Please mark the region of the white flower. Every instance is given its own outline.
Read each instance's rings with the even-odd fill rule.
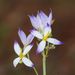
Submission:
[[[51,26],[53,22],[52,17],[52,10],[49,15],[48,17],[44,12],[40,11],[40,13],[39,11],[36,17],[32,15],[33,16],[29,16],[31,22],[33,27],[34,27],[34,30],[31,31],[32,35],[33,35],[42,41],[38,44],[37,52],[39,52],[39,53],[43,51],[44,50],[46,46],[46,42],[48,42],[55,45],[59,45],[63,43],[58,40],[54,38],[51,38],[51,30],[52,32]]]
[[[15,68],[18,64],[19,63],[23,63],[27,66],[29,67],[33,67],[34,64],[31,62],[31,60],[26,57],[26,54],[30,51],[33,46],[31,45],[29,45],[23,49],[23,52],[22,50],[17,42],[15,42],[14,45],[14,49],[15,53],[19,56],[18,57],[14,59],[13,64]]]
[[[31,22],[33,27],[37,30],[42,31],[43,31],[46,26],[49,25],[51,28],[52,22],[52,10],[49,15],[50,16],[45,15],[45,13],[41,11],[39,12],[38,13],[36,17],[32,15],[33,16],[29,16]]]
[[[31,43],[33,41],[34,37],[32,34],[29,34],[27,38],[26,35],[21,29],[19,29],[18,34],[24,46],[25,47]]]
[[[46,46],[46,42],[48,42],[55,45],[59,45],[63,43],[58,40],[54,38],[52,38],[50,37],[51,33],[51,28],[48,26],[46,26],[43,31],[45,32],[42,32],[42,33],[36,30],[33,30],[31,31],[32,35],[33,35],[39,39],[42,40],[38,45],[37,51],[38,53],[42,52],[45,48]]]

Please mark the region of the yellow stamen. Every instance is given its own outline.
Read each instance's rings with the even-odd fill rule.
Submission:
[[[47,35],[44,36],[43,40],[46,41],[50,34],[48,31]]]
[[[24,57],[23,53],[21,52],[19,56],[21,59]]]
[[[22,59],[24,56],[22,52],[21,52],[19,56],[20,58],[20,62],[18,63],[22,64]]]

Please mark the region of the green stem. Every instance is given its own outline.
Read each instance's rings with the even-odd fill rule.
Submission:
[[[44,50],[43,53],[43,75],[46,75],[46,56]]]
[[[38,75],[38,73],[35,67],[33,67],[35,74]]]

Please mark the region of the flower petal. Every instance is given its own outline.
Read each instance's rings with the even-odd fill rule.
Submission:
[[[38,14],[37,13],[37,18],[39,25],[39,29],[42,31],[44,27],[44,24],[43,26],[42,21]]]
[[[23,57],[22,60],[22,61],[25,65],[29,67],[33,67],[34,64],[31,62],[32,61],[27,58]]]
[[[33,46],[34,45],[29,45],[26,47],[24,47],[23,55],[25,55],[30,51]]]
[[[51,33],[51,27],[47,25],[44,30],[44,36],[45,36],[49,33]]]
[[[38,45],[37,52],[40,53],[41,52],[45,49],[46,43],[45,41],[41,41]]]
[[[33,27],[36,29],[40,28],[39,27],[38,21],[36,17],[34,16],[29,16],[31,22]]]
[[[39,11],[41,12],[37,14],[39,15],[44,26],[46,26],[47,22],[48,16],[47,17],[43,11]]]
[[[57,45],[64,44],[62,42],[54,38],[49,38],[46,40],[50,43],[55,44],[53,45]]]
[[[52,21],[52,9],[49,15],[48,22],[48,23],[51,27]]]
[[[15,59],[14,58],[13,64],[15,68],[20,61],[20,58],[19,57]]]
[[[20,39],[22,42],[24,46],[26,43],[26,35],[23,31],[19,29],[18,34],[20,38]]]
[[[34,38],[35,37],[31,34],[29,34],[26,41],[26,45],[30,44],[33,40]]]
[[[43,37],[41,33],[35,30],[32,30],[31,32],[33,36],[37,37],[38,39],[42,39]]]
[[[21,51],[21,49],[18,43],[18,42],[15,41],[14,46],[14,50],[17,55],[19,55]]]

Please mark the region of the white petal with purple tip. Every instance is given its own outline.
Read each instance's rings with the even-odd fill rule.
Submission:
[[[46,16],[44,12],[40,11],[38,14],[41,19],[43,26],[46,26],[47,22],[48,16]]]
[[[32,30],[31,32],[33,36],[37,37],[38,39],[42,39],[43,37],[41,33],[35,30]]]
[[[25,55],[30,51],[33,46],[34,45],[29,45],[26,47],[24,47],[23,55]]]
[[[16,43],[15,41],[14,46],[14,50],[17,55],[19,55],[21,51],[21,49],[17,41]]]
[[[34,38],[35,37],[31,34],[29,34],[26,41],[26,45],[30,44],[33,40]]]
[[[20,38],[20,39],[22,42],[24,46],[26,43],[26,35],[23,31],[19,29],[18,34]]]
[[[41,41],[38,45],[37,52],[40,53],[41,52],[45,49],[46,43],[45,41]]]
[[[15,68],[20,61],[20,57],[19,57],[15,59],[14,58],[13,64]]]
[[[46,20],[47,20],[48,16],[42,11],[41,10],[39,14],[41,18],[44,22]],[[44,20],[44,19],[45,19],[45,20]]]
[[[52,21],[52,9],[49,15],[48,22],[48,23],[51,27]]]
[[[29,67],[33,67],[33,63],[31,62],[32,61],[27,58],[23,57],[22,60],[25,65]]]
[[[44,26],[42,23],[41,19],[37,13],[37,18],[39,25],[39,29],[43,30]]]
[[[36,17],[34,16],[29,16],[31,22],[33,27],[36,29],[40,28],[39,27],[38,21]]]
[[[50,43],[54,44],[55,45],[59,45],[63,43],[58,40],[54,38],[49,38],[46,40]]]

